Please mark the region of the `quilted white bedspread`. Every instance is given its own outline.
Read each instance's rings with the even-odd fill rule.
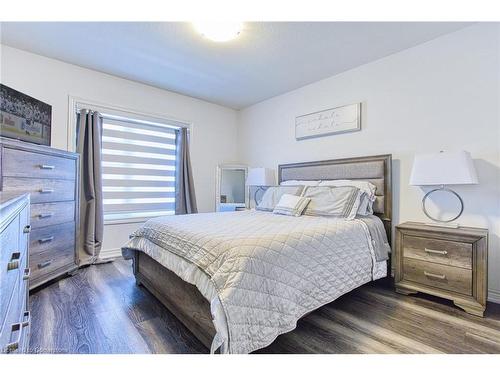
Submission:
[[[292,217],[257,211],[232,212],[161,217],[150,220],[134,233],[132,239],[144,238],[163,248],[195,264],[208,275],[214,286],[225,313],[229,338],[228,353],[247,353],[269,345],[278,335],[293,330],[301,317],[357,287],[375,278],[385,276],[385,271],[376,270],[376,261],[372,242],[367,225],[362,221],[308,216]]]

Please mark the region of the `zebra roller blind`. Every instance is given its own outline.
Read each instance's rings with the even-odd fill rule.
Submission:
[[[104,219],[108,221],[141,218],[175,214],[175,189],[176,139],[178,132],[178,127],[132,120],[116,119],[103,116],[102,158]]]

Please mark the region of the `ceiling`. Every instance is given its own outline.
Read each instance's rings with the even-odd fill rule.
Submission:
[[[176,22],[150,23],[108,22],[8,23],[2,22],[1,27],[1,40],[3,44],[99,71],[216,103],[236,109],[240,109],[272,97],[353,68],[468,26],[470,23],[438,23],[306,22],[256,22],[246,23],[239,37],[227,43],[211,42],[196,33],[190,23]]]

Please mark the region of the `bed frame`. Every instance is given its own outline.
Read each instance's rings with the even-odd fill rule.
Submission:
[[[137,285],[142,285],[147,289],[193,333],[206,347],[210,348],[212,340],[216,332],[212,322],[209,303],[201,294],[195,286],[186,282],[144,253],[135,251],[133,261],[133,269]],[[391,155],[372,156],[278,165],[278,172],[279,182],[290,180],[326,180],[347,179],[368,180],[377,186],[376,199],[374,203],[374,214],[380,217],[384,224],[390,244],[392,237],[392,174],[391,169],[392,159]]]

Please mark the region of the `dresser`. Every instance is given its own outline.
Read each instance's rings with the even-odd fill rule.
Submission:
[[[0,177],[0,190],[9,194],[16,194],[29,193],[31,202],[30,211],[30,221],[32,229],[30,237],[30,261],[29,266],[31,270],[30,288],[34,288],[52,279],[77,269],[77,254],[79,210],[78,199],[78,181],[79,161],[78,154],[68,152],[52,148],[0,137],[1,146],[0,159],[1,170]]]
[[[14,195],[0,193],[0,353],[26,353],[28,348],[30,325],[30,316],[28,302],[29,279],[30,275],[28,246],[30,229],[29,220],[30,203],[28,194]]]
[[[451,300],[458,306],[473,315],[483,316],[486,307],[487,293],[487,279],[488,231],[484,229],[467,227],[451,228],[425,225],[420,223],[408,222],[396,227],[395,266],[395,286],[397,292],[407,294],[422,292]]]

